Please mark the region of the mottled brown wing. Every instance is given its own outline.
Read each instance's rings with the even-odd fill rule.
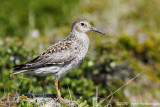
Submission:
[[[45,57],[44,55],[42,56],[43,55],[39,56],[28,62],[24,64],[14,66],[14,71],[21,70],[28,70],[38,68],[51,66],[56,65],[54,66],[58,65],[56,66],[62,66],[68,63],[74,59],[74,57],[72,56],[66,56],[68,57],[61,56],[61,58],[59,54],[59,56],[46,55]]]
[[[21,70],[30,70],[32,69],[44,67],[56,65],[58,66],[62,66],[71,61],[76,57],[74,56],[70,47],[71,45],[71,41],[67,40],[68,41],[64,40],[62,42],[58,42],[58,43],[54,45],[49,48],[44,52],[32,60],[24,64],[14,66],[14,70],[15,72]]]

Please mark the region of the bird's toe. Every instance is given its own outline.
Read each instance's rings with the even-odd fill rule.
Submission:
[[[74,105],[73,101],[71,101],[65,98],[59,97],[58,96],[58,100],[61,104],[62,103],[66,105]]]

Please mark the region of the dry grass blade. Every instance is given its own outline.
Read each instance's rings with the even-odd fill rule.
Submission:
[[[109,93],[111,94],[109,95],[101,101],[98,105],[100,105],[107,99],[112,96],[112,98],[114,94],[121,89],[130,83],[140,75],[145,71],[143,71],[139,73],[134,77],[128,81],[123,85],[115,91],[113,93]],[[107,105],[109,105],[108,103]],[[110,101],[109,102],[110,104]]]

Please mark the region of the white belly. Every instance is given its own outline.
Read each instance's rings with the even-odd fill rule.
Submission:
[[[32,71],[31,71],[26,72],[30,74],[37,75],[44,76],[58,73],[60,71],[61,67],[56,66],[53,66],[49,67],[39,68]]]
[[[61,69],[58,73],[55,74],[60,80],[64,75],[68,73],[73,69],[79,66],[82,61],[83,60],[81,60],[77,58],[77,59],[74,60],[70,63],[66,65],[62,68]]]

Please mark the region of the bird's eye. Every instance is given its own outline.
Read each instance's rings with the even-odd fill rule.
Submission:
[[[84,26],[86,24],[82,23],[81,22],[81,26]]]

